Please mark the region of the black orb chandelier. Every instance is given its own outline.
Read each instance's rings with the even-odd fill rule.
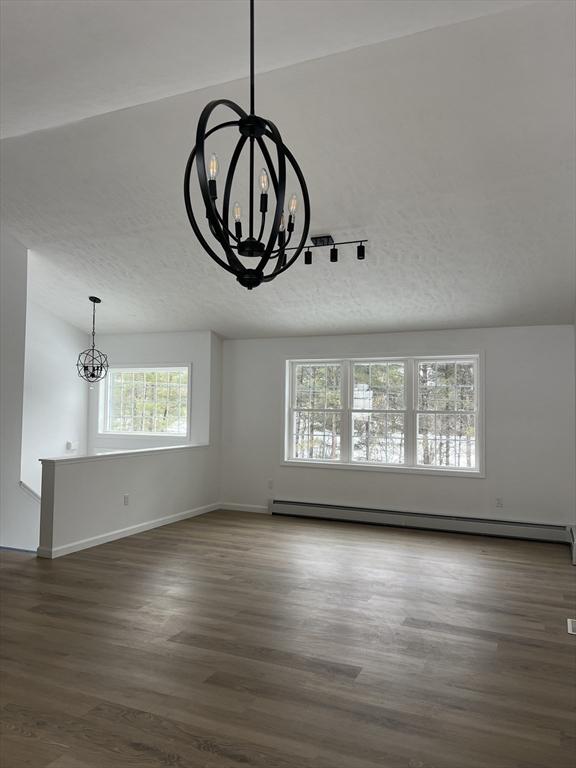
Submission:
[[[78,375],[83,379],[91,383],[94,383],[104,378],[107,374],[109,365],[107,355],[95,348],[95,318],[96,304],[101,303],[101,299],[95,296],[90,296],[89,299],[93,306],[92,313],[92,346],[80,353],[77,362],[77,367]]]
[[[185,172],[184,191],[186,209],[192,229],[205,251],[223,268],[234,275],[242,286],[252,289],[264,282],[268,282],[287,270],[298,258],[306,242],[310,224],[310,204],[305,179],[299,166],[273,122],[255,114],[254,61],[254,0],[250,0],[250,114],[246,113],[238,104],[226,99],[211,101],[202,111],[197,128],[195,146],[190,154]],[[241,133],[232,154],[224,181],[221,206],[219,211],[217,178],[220,170],[217,155],[213,152],[207,161],[206,140],[215,133],[228,128],[236,128]],[[244,223],[239,202],[230,203],[234,177],[242,153],[247,145],[249,153],[249,207],[247,219]],[[209,230],[220,248],[221,256],[210,246],[200,228],[191,202],[190,189],[191,177],[194,161]],[[212,114],[219,106],[234,112],[234,118],[207,128]],[[293,193],[286,202],[287,170],[292,167],[299,189],[299,194]],[[256,182],[256,153],[260,156],[262,167],[257,180],[260,195],[257,213],[255,200]],[[296,213],[301,200],[303,212],[296,236]],[[271,191],[275,201],[268,200]],[[288,246],[292,239],[298,244]],[[231,228],[231,216],[234,222]]]

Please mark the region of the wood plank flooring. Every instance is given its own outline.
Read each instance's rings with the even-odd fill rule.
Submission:
[[[51,561],[12,552],[2,552],[1,692],[2,724],[1,768],[251,768],[574,768],[576,764],[576,638],[566,633],[566,617],[575,615],[575,575],[566,546],[227,512],[215,512]]]

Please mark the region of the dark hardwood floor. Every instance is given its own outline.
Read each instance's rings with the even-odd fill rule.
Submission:
[[[564,546],[227,512],[216,512],[51,561],[11,552],[2,553],[2,755],[1,768],[158,768],[377,768],[575,768],[575,696],[576,637],[566,634],[566,617],[575,614],[575,574]]]

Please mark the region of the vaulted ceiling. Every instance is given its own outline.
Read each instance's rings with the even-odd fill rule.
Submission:
[[[225,97],[247,102],[246,3],[138,0],[140,2],[3,2],[2,80],[2,222],[31,252],[30,297],[76,325],[86,327],[87,295],[95,292],[105,300],[98,317],[101,331],[154,331],[210,328],[231,337],[572,322],[574,297],[574,4],[563,0],[531,3],[490,0],[402,2],[257,2],[259,75],[257,82],[258,111],[274,120],[301,164],[309,184],[313,209],[313,232],[328,231],[339,238],[368,237],[367,261],[361,263],[343,249],[340,263],[328,266],[326,256],[309,268],[299,263],[276,281],[248,293],[203,254],[187,224],[182,197],[182,175],[200,111],[208,100]]]

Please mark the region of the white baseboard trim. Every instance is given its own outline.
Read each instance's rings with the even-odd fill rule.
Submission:
[[[29,549],[20,547],[16,547],[0,545],[0,554],[2,551],[21,552],[33,554],[36,553],[36,549]]]
[[[39,494],[35,492],[32,488],[21,480],[19,482],[19,487],[32,498],[39,503],[41,502],[41,498]]]
[[[270,514],[271,512],[268,506],[260,505],[250,505],[227,502],[221,502],[220,509],[228,511],[240,511],[244,512],[257,513]]]
[[[200,507],[138,524],[60,546],[54,548],[38,547],[36,551],[38,557],[52,559],[66,555],[112,541],[186,519],[198,516],[222,508],[218,502]]]

